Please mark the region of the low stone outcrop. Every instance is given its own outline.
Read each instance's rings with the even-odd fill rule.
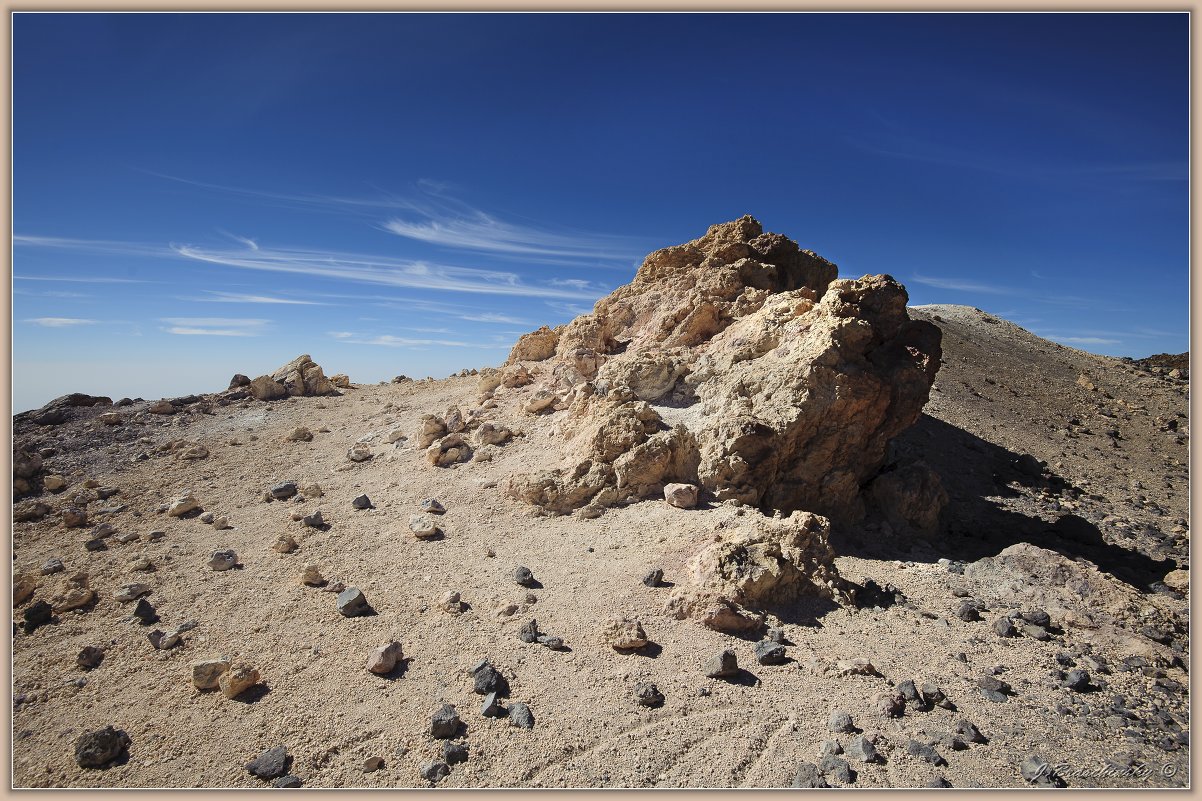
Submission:
[[[274,400],[289,396],[332,396],[341,394],[333,382],[325,376],[323,369],[313,361],[309,354],[303,354],[275,371],[270,375],[259,376],[245,385],[251,396],[259,400]]]

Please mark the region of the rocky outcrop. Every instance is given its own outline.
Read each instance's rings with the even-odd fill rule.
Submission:
[[[522,338],[499,375],[490,375],[481,390],[495,393],[526,386],[531,399],[555,396],[541,411],[567,410],[558,427],[564,438],[562,467],[545,473],[511,476],[508,493],[557,514],[583,508],[588,516],[608,506],[660,494],[667,482],[697,483],[716,500],[734,500],[768,509],[816,512],[839,522],[859,520],[864,513],[863,487],[879,473],[889,440],[917,420],[940,363],[940,332],[933,324],[908,319],[905,289],[888,275],[836,280],[836,266],[778,234],[765,233],[752,217],[711,227],[701,239],[650,254],[631,283],[599,301],[593,311],[554,331],[546,328]],[[555,340],[555,354],[527,367],[522,358],[544,354]]]
[[[314,362],[308,354],[303,354],[275,371],[270,375],[259,376],[244,385],[252,396],[259,400],[273,400],[289,396],[328,396],[341,394],[331,380],[326,377],[321,367]],[[245,376],[235,376],[235,380],[230,382],[233,389],[236,381]]]
[[[755,513],[720,523],[723,527],[713,541],[699,550],[688,562],[687,582],[675,589],[666,606],[666,611],[679,618],[692,617],[717,630],[738,634],[756,634],[763,628],[765,617],[760,608],[792,602],[805,595],[847,601],[844,585],[834,566],[834,553],[829,544],[830,524],[825,518],[805,512],[795,512],[786,518],[769,518]]]

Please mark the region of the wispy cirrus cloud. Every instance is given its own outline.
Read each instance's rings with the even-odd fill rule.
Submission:
[[[161,329],[170,334],[196,336],[250,337],[257,336],[263,333],[270,320],[241,318],[187,317],[160,318],[161,322],[167,323],[168,327]]]
[[[144,171],[155,176],[208,190],[231,194],[272,204],[374,218],[375,227],[408,239],[451,249],[477,251],[504,258],[519,258],[526,262],[588,264],[595,267],[626,267],[632,258],[639,258],[645,251],[635,239],[625,236],[578,231],[509,221],[453,197],[446,183],[429,180],[418,181],[413,190],[403,195],[377,189],[371,197],[308,193],[271,192],[210,183],[159,173]],[[257,248],[258,244],[248,239],[244,244]],[[226,234],[240,241],[244,238]]]
[[[1046,338],[1062,343],[1086,345],[1103,345],[1120,344],[1123,340],[1109,338],[1089,336],[1059,336],[1051,335]]]
[[[1019,294],[1017,289],[998,285],[987,284],[971,280],[953,277],[938,277],[915,274],[909,279],[915,283],[942,289],[979,293],[1004,295]]]
[[[236,268],[269,272],[298,274],[385,286],[507,296],[569,299],[590,298],[591,294],[572,289],[528,285],[514,272],[461,267],[407,259],[311,249],[267,249],[238,251],[214,250],[188,245],[173,245],[173,250],[184,258]]]
[[[433,346],[491,349],[509,346],[490,345],[485,343],[456,340],[401,337],[386,334],[382,335],[360,334],[352,332],[339,331],[337,332],[327,332],[329,336],[341,342],[349,344],[379,346],[401,348],[419,348]]]
[[[481,313],[477,314],[460,314],[459,318],[466,321],[489,323],[497,323],[515,325],[525,325],[530,324],[526,320],[508,315],[497,313]]]
[[[55,317],[41,317],[37,318],[30,318],[23,321],[43,327],[54,328],[59,328],[95,324],[98,320],[77,318]]]
[[[199,302],[265,304],[296,305],[331,305],[323,302],[262,295],[248,294],[209,290],[203,290],[210,297],[201,297],[179,298]]]

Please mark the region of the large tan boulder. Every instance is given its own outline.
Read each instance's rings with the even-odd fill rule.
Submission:
[[[940,361],[940,332],[932,323],[908,319],[905,288],[886,275],[836,280],[836,266],[778,234],[766,234],[751,216],[710,228],[701,239],[650,254],[631,283],[615,291],[560,330],[556,354],[539,367],[528,392],[532,398],[555,394],[567,410],[559,469],[509,478],[508,494],[557,513],[597,509],[662,494],[666,482],[699,484],[716,498],[784,511],[809,510],[841,523],[858,521],[865,514],[864,486],[880,472],[889,440],[916,421],[926,400]],[[506,387],[524,387],[521,381],[502,381]],[[519,360],[505,371],[525,370]]]
[[[520,337],[511,352],[506,364],[522,361],[541,361],[549,358],[555,354],[559,341],[559,329],[552,329],[544,325],[537,330],[524,335]]]
[[[314,362],[308,354],[303,354],[275,371],[272,375],[272,379],[283,385],[290,396],[318,396],[339,394],[336,387],[325,375],[321,367]]]

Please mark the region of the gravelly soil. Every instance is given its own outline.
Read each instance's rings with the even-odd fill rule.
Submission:
[[[1116,360],[1060,347],[966,306],[915,308],[944,329],[944,364],[923,419],[896,443],[897,452],[921,457],[940,473],[951,497],[945,535],[930,541],[903,539],[872,522],[835,535],[839,570],[850,581],[893,585],[905,600],[861,610],[814,602],[771,611],[790,642],[784,666],[756,665],[753,644],[662,613],[669,588],[642,585],[647,570],[660,566],[667,582],[684,581],[684,562],[719,526],[755,512],[721,504],[686,511],[652,500],[609,511],[597,520],[542,516],[503,495],[499,485],[510,473],[550,466],[554,417],[523,414],[520,389],[501,393],[487,418],[524,432],[489,461],[434,469],[408,441],[384,442],[394,426],[412,435],[422,414],[473,405],[476,379],[355,386],[340,397],[215,405],[209,397],[170,417],[145,414],[146,402],[116,409],[129,417],[123,426],[102,426],[95,418],[108,408],[80,408],[61,426],[15,425],[18,446],[56,449],[45,465],[69,486],[37,497],[58,510],[91,479],[121,492],[87,504],[90,518],[141,539],[88,553],[86,529],[65,529],[56,514],[14,527],[14,571],[35,574],[47,558],[60,557],[67,571],[46,577],[15,614],[65,588],[67,578],[83,570],[99,600],[30,633],[14,633],[14,784],[19,787],[257,787],[244,764],[274,745],[287,745],[294,773],[312,787],[426,786],[418,772],[443,746],[427,734],[429,715],[445,702],[458,706],[470,755],[439,785],[453,787],[784,787],[803,761],[818,763],[827,731],[829,712],[844,708],[866,734],[877,734],[883,764],[852,763],[856,787],[912,787],[943,776],[954,786],[1023,787],[1018,764],[1031,753],[1062,763],[1069,786],[1150,787],[1188,785],[1187,602],[1163,582],[1173,569],[1188,567],[1186,384]],[[1113,599],[1123,626],[1091,628],[1070,614],[1050,641],[998,637],[990,624],[1004,609],[996,604],[974,623],[955,616],[961,593],[984,591],[962,574],[967,564],[1023,542],[1078,560],[1097,598]],[[483,716],[468,671],[485,656],[510,678],[510,700],[528,703],[537,722],[531,731]],[[157,652],[113,590],[130,580],[148,583],[164,629],[195,619],[180,648]],[[237,700],[191,687],[189,662],[222,655],[255,665],[263,682]],[[881,717],[872,697],[908,679],[935,682],[957,707]],[[105,770],[84,770],[73,759],[77,736],[110,724],[130,734],[129,758]],[[348,620],[338,614],[334,595],[298,583],[304,563],[363,591],[377,614]],[[974,722],[989,740],[960,750],[935,744],[947,764],[938,767],[906,752],[908,739],[934,740],[962,718]],[[653,645],[625,655],[598,642],[599,624],[614,613],[640,618]],[[160,511],[185,488],[233,525],[228,531]],[[417,541],[406,524],[426,496],[445,503],[442,539]],[[393,638],[403,643],[406,661],[388,678],[366,672],[367,652]],[[1082,694],[1059,687],[1057,655],[1091,669],[1096,690]],[[701,664],[729,646],[745,672],[735,681],[706,679]],[[322,496],[265,503],[264,490],[281,480],[320,485]],[[530,617],[569,646],[562,653],[519,641],[516,631]],[[154,448],[174,438],[200,442],[209,457],[185,462]],[[1001,704],[984,698],[975,681],[995,668],[1014,693]],[[832,662],[867,657],[881,675],[831,676]],[[242,567],[213,573],[206,563],[213,549],[235,549]],[[667,700],[657,709],[638,705],[633,686],[654,681]],[[106,649],[101,666],[84,672],[74,659],[87,644]],[[447,590],[459,591],[470,609],[452,616],[437,603]],[[1026,453],[1048,463],[1043,475],[1024,474],[1013,462]],[[366,435],[375,457],[351,464],[345,452]],[[328,530],[306,528],[292,512],[322,510]],[[541,586],[527,590],[510,578],[516,565],[529,566]],[[287,531],[301,546],[286,556],[270,548]],[[128,564],[138,554],[150,558],[154,572],[132,573]],[[313,430],[312,442],[283,441],[296,425]],[[369,494],[376,508],[355,511],[350,499]],[[1136,775],[1070,775],[1107,767]],[[379,756],[384,767],[364,773],[364,760]]]

